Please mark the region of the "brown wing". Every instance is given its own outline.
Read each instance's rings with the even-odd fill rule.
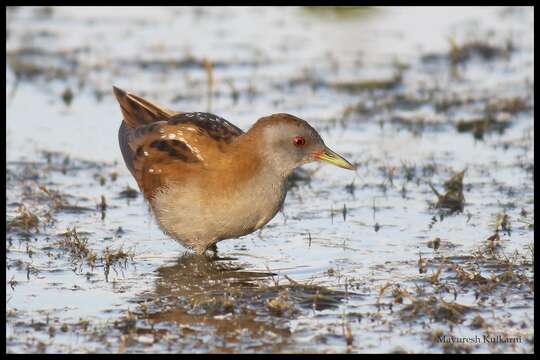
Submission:
[[[233,139],[243,133],[240,129],[220,117],[206,113],[183,113],[172,116],[166,121],[160,121],[135,129],[128,140],[129,147],[133,154],[133,174],[146,198],[151,198],[156,190],[170,181],[181,183],[189,176],[196,176],[206,169],[211,169],[227,149],[227,145],[231,143]]]
[[[134,153],[129,145],[130,139],[134,138],[134,133],[137,129],[146,125],[166,120],[170,117],[177,113],[121,89],[113,86],[113,91],[121,109],[124,118],[119,129],[118,136],[121,152],[127,167],[134,176]]]
[[[226,120],[214,114],[202,112],[195,112],[193,113],[179,113],[169,118],[168,122],[172,125],[181,124],[185,124],[186,126],[193,125],[210,138],[219,143],[221,142],[228,144],[236,137],[244,133],[242,130]]]
[[[243,134],[242,130],[220,117],[207,113],[181,113],[170,110],[113,86],[114,93],[120,105],[124,119],[119,130],[119,143],[126,165],[136,180],[145,197],[150,198],[157,189],[170,181],[181,181],[192,173],[203,169],[212,167],[212,159],[218,159],[235,137]]]

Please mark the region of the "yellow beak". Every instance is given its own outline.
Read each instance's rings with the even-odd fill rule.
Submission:
[[[343,168],[351,170],[355,170],[357,168],[341,156],[333,151],[326,147],[323,151],[313,153],[314,158],[321,161],[324,161],[337,166]]]

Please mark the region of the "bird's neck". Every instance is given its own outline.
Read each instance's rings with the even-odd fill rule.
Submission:
[[[238,137],[232,145],[233,150],[230,154],[237,159],[244,159],[253,164],[257,164],[257,169],[263,174],[274,181],[283,181],[291,174],[294,169],[287,166],[283,166],[284,162],[277,157],[275,151],[265,137],[263,128],[255,125],[249,131]]]

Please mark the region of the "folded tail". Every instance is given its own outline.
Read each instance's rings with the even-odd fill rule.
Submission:
[[[127,92],[117,87],[113,86],[113,91],[120,106],[125,122],[129,128],[135,128],[149,124],[158,121],[165,120],[178,113],[144,99],[136,95]]]

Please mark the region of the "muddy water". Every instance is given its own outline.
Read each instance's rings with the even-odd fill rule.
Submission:
[[[8,8],[7,13],[7,114],[6,352],[533,352],[534,251],[533,12],[530,8],[346,8],[154,8],[150,9],[52,8]],[[310,121],[321,133],[327,144],[359,165],[356,173],[318,164],[306,165],[292,184],[283,210],[260,232],[218,244],[218,260],[195,257],[158,230],[121,159],[115,136],[121,115],[110,91],[114,84],[181,111],[213,111],[245,129],[259,117],[274,112],[290,112]],[[213,92],[210,100],[204,58],[212,63]],[[462,181],[447,181],[465,168]]]

